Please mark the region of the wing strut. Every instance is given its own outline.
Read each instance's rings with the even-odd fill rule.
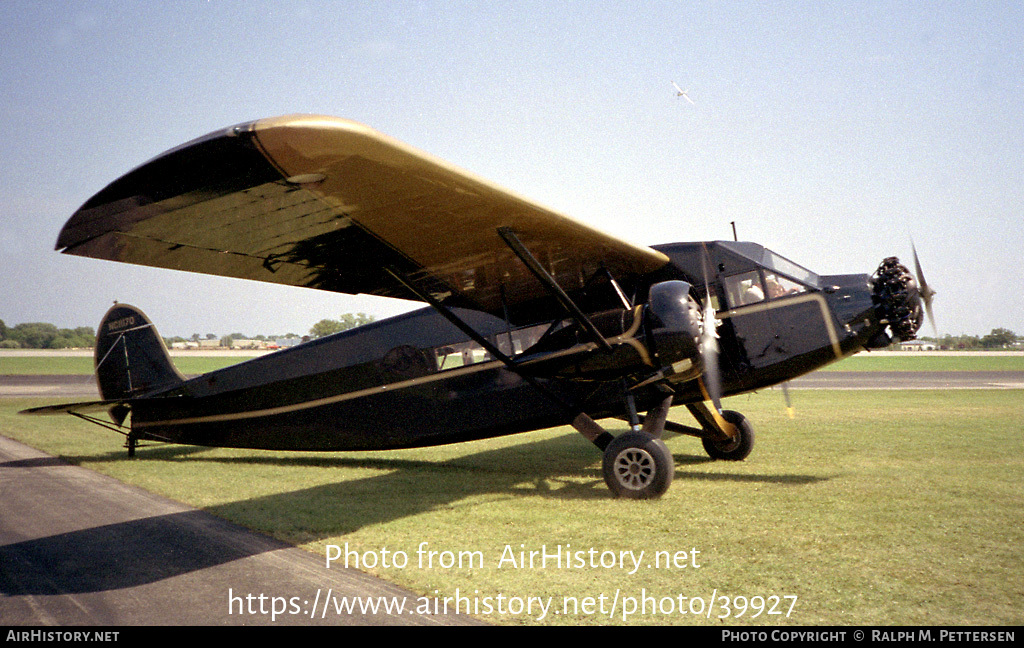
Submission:
[[[525,374],[514,359],[501,352],[497,347],[430,294],[417,288],[414,284],[395,269],[386,266],[385,271],[404,287],[426,303],[481,346],[489,353],[504,364],[542,394],[573,417],[571,425],[596,446],[603,451],[614,437],[602,428],[577,404],[569,402],[533,377]]]
[[[448,308],[430,294],[419,289],[400,272],[387,266],[384,270],[404,287],[411,292],[419,299],[427,303],[434,309],[468,336],[482,346],[493,357],[499,360],[512,370],[518,372],[518,367],[514,360],[502,352],[485,337],[481,335]]]
[[[510,248],[520,259],[541,283],[546,287],[559,302],[587,332],[592,340],[600,347],[607,351],[611,351],[612,347],[603,337],[593,323],[572,300],[522,243],[511,229],[507,227],[498,227],[497,232]]]

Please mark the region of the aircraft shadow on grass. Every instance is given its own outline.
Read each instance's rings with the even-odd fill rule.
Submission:
[[[144,518],[0,546],[0,596],[73,594],[113,590],[148,584],[291,546],[286,543],[260,534],[244,533],[223,519],[244,520],[273,513],[276,526],[306,530],[312,518],[318,522],[312,540],[345,535],[368,525],[384,523],[454,505],[471,496],[517,497],[532,496],[574,499],[606,499],[600,465],[591,449],[570,435],[434,462],[402,458],[339,456],[284,456],[267,454],[235,458],[205,458],[200,455],[206,448],[175,446],[140,448],[139,458],[148,461],[178,461],[187,455],[190,462],[303,465],[313,468],[365,468],[388,473],[247,499],[196,510]],[[715,474],[676,470],[676,479],[758,482],[786,486],[806,485],[828,479],[811,475]],[[3,463],[0,467],[10,469],[63,465],[62,459],[33,459]],[[710,459],[688,455],[676,455],[676,465],[707,463]],[[78,465],[101,459],[92,456],[67,458]]]

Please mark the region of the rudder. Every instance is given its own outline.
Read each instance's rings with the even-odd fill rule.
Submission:
[[[173,365],[163,340],[150,320],[141,310],[126,304],[116,304],[104,315],[97,332],[95,355],[95,369],[100,395],[105,400],[116,400],[135,397],[172,387],[184,381],[183,377]]]

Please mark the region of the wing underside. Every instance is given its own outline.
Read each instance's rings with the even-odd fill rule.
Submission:
[[[57,246],[66,253],[124,262],[349,293],[413,298],[393,276],[396,272],[442,302],[498,314],[544,298],[544,289],[498,235],[499,228],[511,229],[566,291],[579,290],[601,269],[621,278],[653,271],[668,261],[660,252],[619,240],[531,202],[355,122],[330,117],[288,116],[254,122],[215,132],[163,154],[112,183],[78,210],[61,231]]]

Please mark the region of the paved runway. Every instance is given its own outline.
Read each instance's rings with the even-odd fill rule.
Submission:
[[[334,605],[342,597],[363,597],[363,601],[403,603],[410,612],[417,604],[416,595],[357,571],[326,567],[323,558],[247,530],[203,512],[154,495],[86,469],[75,467],[0,435],[0,626],[83,625],[129,626],[152,625],[446,625],[479,623],[466,616],[391,615],[380,611],[337,613]]]
[[[921,371],[906,372],[892,371],[883,372],[871,371],[856,372],[850,371],[818,371],[790,381],[790,388],[797,389],[900,389],[908,390],[937,389],[1024,389],[1024,371],[942,371],[937,372]]]
[[[790,381],[790,387],[794,389],[1024,389],[1024,371],[965,371],[931,372],[921,371],[909,372],[887,371],[818,371]],[[45,375],[0,375],[0,397],[51,397],[57,400],[79,399],[84,401],[100,399],[93,376]]]
[[[80,399],[84,401],[99,399],[98,387],[94,376],[88,375],[0,375],[0,397],[51,397],[57,399]]]

